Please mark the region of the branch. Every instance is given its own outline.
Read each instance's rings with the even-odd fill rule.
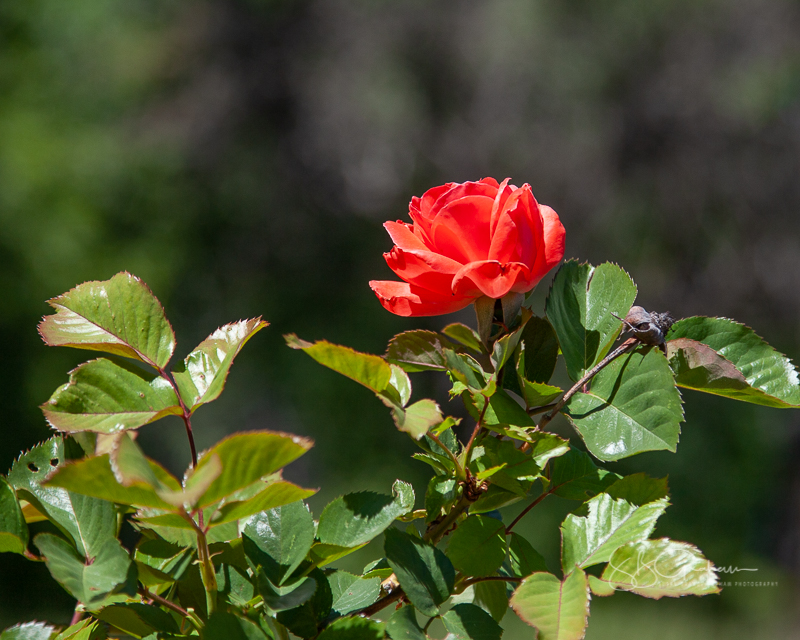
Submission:
[[[545,491],[530,504],[506,527],[506,535],[508,535],[516,524],[531,510],[536,506],[546,497],[552,492],[552,487],[551,490]]]
[[[370,617],[378,612],[387,606],[403,597],[406,594],[400,586],[389,594],[388,594],[371,605],[353,613],[352,616],[361,616]]]

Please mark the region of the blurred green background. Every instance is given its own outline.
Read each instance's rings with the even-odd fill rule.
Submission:
[[[29,0],[0,2],[0,271],[2,351],[0,468],[5,472],[19,452],[49,435],[38,406],[89,353],[45,348],[34,329],[50,298],[81,282],[127,270],[145,279],[163,302],[177,332],[180,358],[221,323],[262,314],[271,324],[240,355],[223,398],[199,413],[196,428],[201,448],[238,429],[270,428],[311,435],[317,446],[287,473],[295,481],[324,488],[311,502],[316,514],[336,493],[371,488],[388,493],[392,479],[405,478],[423,495],[428,470],[408,459],[413,447],[372,394],[284,346],[281,335],[289,331],[380,353],[396,331],[473,320],[469,310],[449,317],[417,320],[393,317],[379,307],[366,281],[391,277],[380,255],[392,246],[381,225],[386,219],[407,219],[407,200],[442,182],[511,177],[559,212],[567,230],[567,257],[620,263],[638,283],[640,304],[680,316],[723,315],[748,323],[781,351],[800,358],[800,6],[796,0],[453,0],[197,0]],[[685,394],[687,419],[677,454],[643,454],[611,468],[670,476],[673,502],[656,533],[696,543],[717,565],[759,569],[722,578],[776,581],[774,588],[730,587],[719,596],[653,602],[626,593],[593,602],[588,639],[800,638],[797,579],[800,575],[800,414]],[[40,566],[6,553],[0,561],[0,627],[35,618],[67,622],[74,604]],[[143,446],[178,472],[187,465],[188,453],[180,421],[170,419],[141,431]],[[521,528],[557,568],[558,524],[573,504],[554,501],[538,507]],[[414,375],[415,393],[446,401],[445,390],[432,376]],[[506,639],[532,638],[533,631],[508,614]]]

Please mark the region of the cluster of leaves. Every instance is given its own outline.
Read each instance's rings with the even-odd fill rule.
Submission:
[[[323,342],[311,343],[287,335],[287,344],[372,390],[389,407],[396,425],[420,446],[416,457],[434,470],[419,510],[410,484],[397,480],[390,496],[365,491],[341,496],[326,506],[316,520],[303,500],[315,492],[281,479],[281,469],[311,448],[309,439],[258,430],[229,436],[197,457],[190,420],[195,410],[218,397],[237,352],[265,323],[257,318],[220,327],[168,372],[176,340],[159,302],[140,280],[124,272],[105,282],[88,282],[51,301],[56,313],[43,319],[39,331],[47,344],[101,351],[109,355],[80,365],[41,408],[58,435],[24,453],[0,482],[0,550],[45,562],[52,575],[77,601],[74,624],[63,631],[42,623],[26,623],[3,631],[0,639],[85,639],[124,634],[138,638],[271,639],[370,640],[383,638],[425,640],[437,619],[452,639],[495,640],[503,634],[500,622],[510,607],[537,630],[539,640],[583,638],[592,594],[606,597],[619,589],[652,598],[717,593],[715,567],[691,544],[650,536],[669,503],[667,481],[640,474],[623,477],[596,465],[653,450],[676,450],[683,415],[679,386],[774,407],[800,407],[800,386],[793,365],[745,326],[723,318],[688,318],[674,324],[662,349],[641,344],[613,359],[607,358],[637,293],[627,273],[613,264],[594,266],[566,262],[555,277],[542,318],[523,306],[497,304],[497,317],[486,340],[468,326],[452,323],[440,332],[410,331],[394,337],[382,357]],[[143,452],[135,440],[135,429],[168,415],[183,418],[192,453],[192,464],[180,481]],[[513,527],[550,494],[577,503],[561,525],[561,571],[551,572],[541,555]],[[461,444],[453,431],[459,420],[444,415],[434,399],[412,400],[411,372],[444,371],[475,423],[469,441]],[[358,575],[334,568],[333,563],[382,535],[384,552]],[[558,411],[567,417],[584,443],[582,448],[544,428]],[[566,391],[550,384],[560,357],[574,386]],[[135,549],[125,549],[118,539],[124,522],[140,532]],[[397,609],[383,622],[373,617],[392,603]],[[522,501],[524,508],[511,520],[504,509]],[[28,524],[42,529],[33,539],[31,548]]]

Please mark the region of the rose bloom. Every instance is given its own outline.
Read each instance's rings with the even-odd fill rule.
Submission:
[[[386,309],[400,316],[424,316],[445,314],[458,311],[484,295],[498,300],[511,292],[522,294],[531,290],[563,258],[565,231],[555,210],[536,202],[528,183],[518,188],[509,184],[508,178],[500,184],[493,178],[485,178],[478,182],[450,183],[430,189],[421,198],[413,197],[408,212],[414,224],[397,221],[383,224],[396,245],[384,256],[391,270],[404,281],[371,281],[370,286]]]

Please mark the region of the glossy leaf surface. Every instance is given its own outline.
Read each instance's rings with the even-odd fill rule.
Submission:
[[[683,413],[680,395],[676,388],[671,370],[663,354],[657,348],[643,348],[617,358],[595,376],[589,393],[578,392],[568,402],[564,411],[594,456],[605,461],[614,461],[646,451],[659,450],[675,451],[678,441]]]
[[[181,413],[177,397],[169,382],[160,377],[154,376],[132,366],[124,367],[104,358],[84,363],[71,372],[69,382],[58,389],[41,408],[47,420],[54,429],[67,432],[91,431],[107,434],[117,433],[124,430],[137,428],[167,415]]]
[[[679,385],[689,388],[752,403],[781,408],[800,406],[800,380],[796,369],[789,359],[774,349],[747,326],[725,318],[693,317],[677,321],[668,334],[668,355]]]
[[[584,516],[569,514],[562,524],[562,566],[566,575],[577,565],[584,568],[608,561],[617,548],[629,542],[647,539],[655,528],[656,520],[661,516],[668,505],[668,500],[663,498],[642,506],[636,506],[622,499],[616,500],[607,494],[603,493],[588,501],[585,506],[588,513]]]
[[[590,599],[586,574],[578,568],[561,581],[550,573],[535,573],[525,579],[512,596],[511,603],[514,610],[521,619],[538,630],[537,640],[580,640],[584,637],[589,611],[589,603]]]
[[[55,627],[42,622],[27,622],[12,626],[4,630],[0,635],[0,640],[50,640],[55,631]]]
[[[259,318],[255,318],[225,325],[215,331],[196,347],[186,358],[181,369],[175,368],[173,375],[185,404],[190,411],[194,411],[199,405],[213,401],[221,394],[229,371],[236,356],[249,339],[269,324]]]
[[[160,304],[144,282],[135,276],[123,271],[107,281],[96,281],[84,283],[48,302],[58,313],[44,318],[39,326],[39,331],[46,344],[53,346],[68,346],[105,352],[138,359],[153,366],[163,368],[169,362],[175,347],[175,336]]]
[[[612,313],[624,319],[636,297],[637,289],[630,276],[617,265],[605,263],[595,268],[588,264],[570,260],[562,265],[555,277],[546,302],[546,314],[556,333],[570,378],[575,381],[605,356],[622,329],[622,324]]]

